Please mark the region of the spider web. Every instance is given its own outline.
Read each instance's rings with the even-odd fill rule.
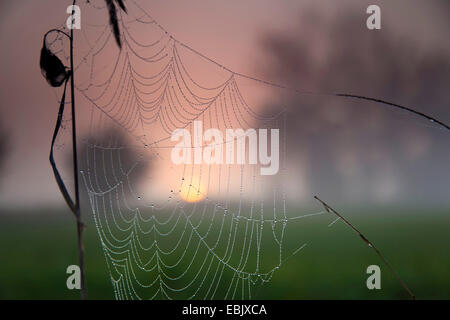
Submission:
[[[84,109],[80,115],[85,137],[81,140],[83,152],[79,153],[80,177],[84,186],[117,299],[251,299],[255,287],[270,281],[287,259],[305,247],[305,242],[299,243],[295,250],[287,252],[285,243],[287,225],[295,221],[324,213],[323,211],[292,216],[285,184],[287,180],[286,114],[282,106],[276,114],[267,114],[247,101],[246,93],[242,89],[244,80],[251,81],[208,58],[176,39],[135,2],[127,1],[128,14],[118,14],[123,48],[118,49],[109,26],[102,1],[91,1],[82,8],[84,20],[79,35],[79,61],[75,69],[76,88]],[[203,129],[216,128],[223,132],[227,129],[250,128],[280,129],[280,169],[276,176],[260,176],[260,165],[238,164],[193,164],[173,165],[169,155],[175,144],[170,138],[174,129],[185,128],[194,135],[194,121],[202,121]],[[63,39],[58,36],[50,45],[63,47]],[[62,49],[54,51],[68,60],[68,54]],[[64,122],[72,120],[64,114]]]

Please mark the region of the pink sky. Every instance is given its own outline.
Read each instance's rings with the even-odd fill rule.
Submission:
[[[72,1],[50,0],[13,0],[0,4],[0,37],[2,45],[2,85],[0,89],[0,121],[11,137],[11,149],[0,185],[0,206],[64,205],[56,185],[48,160],[48,153],[58,107],[54,90],[50,88],[40,73],[38,61],[43,35],[47,30],[61,25],[67,17],[66,8]],[[321,0],[296,1],[250,0],[243,1],[207,0],[181,0],[157,1],[139,1],[174,36],[201,52],[234,70],[259,77],[257,63],[264,63],[264,54],[260,48],[260,35],[269,30],[294,30],[300,11],[314,4],[324,15],[332,16],[350,9],[361,10],[362,24],[364,28],[365,9],[369,1],[343,1]],[[381,5],[384,32],[390,32],[389,28],[398,33],[412,35],[420,39],[424,46],[431,43],[448,47],[447,32],[449,22],[444,11],[426,1],[399,1],[370,1]]]

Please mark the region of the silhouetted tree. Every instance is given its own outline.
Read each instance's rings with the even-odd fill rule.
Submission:
[[[291,94],[279,104],[288,106],[289,114],[287,118],[288,150],[290,165],[301,163],[307,176],[298,179],[307,179],[312,192],[318,192],[356,199],[379,193],[380,198],[391,193],[395,181],[402,181],[401,185],[396,187],[406,198],[423,197],[444,199],[445,182],[450,179],[449,172],[444,165],[450,158],[447,136],[435,134],[440,129],[430,130],[432,124],[374,103],[326,96],[297,95]],[[297,32],[269,33],[264,35],[261,42],[268,55],[269,63],[265,64],[265,77],[293,88],[316,92],[358,94],[404,104],[439,118],[448,123],[450,118],[449,108],[450,96],[447,88],[450,77],[450,63],[448,53],[431,48],[420,50],[414,40],[396,37],[394,32],[372,32],[362,26],[360,13],[340,15],[329,21],[325,21],[315,12],[308,12],[301,17]],[[267,109],[276,110],[280,105],[271,105]]]
[[[91,135],[85,138],[78,148],[78,156],[79,168],[89,179],[88,183],[90,188],[96,192],[108,190],[115,186],[122,181],[125,184],[130,185],[136,192],[139,185],[143,182],[150,172],[151,166],[151,157],[143,149],[142,145],[138,142],[134,142],[121,130],[115,127],[111,127],[101,132]],[[127,187],[124,193],[126,197],[132,197],[133,195]],[[87,199],[82,199],[82,203],[85,204]]]

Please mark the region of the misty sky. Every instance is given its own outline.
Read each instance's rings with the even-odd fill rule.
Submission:
[[[329,18],[344,15],[348,9],[361,13],[361,23],[354,28],[365,28],[365,9],[368,3],[379,3],[382,9],[382,32],[391,32],[416,39],[417,49],[431,47],[449,51],[448,32],[450,28],[448,1],[331,1],[293,1],[249,0],[245,1],[199,0],[187,1],[183,0],[155,1],[142,1],[144,7],[171,33],[197,50],[211,57],[236,71],[264,78],[267,74],[257,65],[267,63],[268,59],[261,42],[264,34],[279,32],[297,32],[305,39],[304,30],[298,30],[300,13],[314,6],[316,11]],[[39,53],[42,43],[42,36],[47,30],[61,25],[67,17],[65,10],[72,1],[50,0],[10,0],[0,3],[0,38],[2,45],[0,101],[0,125],[6,129],[9,142],[9,151],[0,182],[0,206],[12,206],[63,205],[63,200],[56,185],[48,160],[48,154],[58,108],[56,92],[48,86],[39,69]]]

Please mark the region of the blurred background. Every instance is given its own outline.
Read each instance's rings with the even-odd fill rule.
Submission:
[[[294,0],[281,2],[248,0],[239,2],[202,0],[188,1],[152,1],[139,1],[170,33],[202,53],[235,71],[305,91],[324,93],[347,93],[374,97],[412,107],[446,123],[450,122],[449,95],[450,71],[448,32],[450,21],[449,1],[318,1]],[[295,211],[321,210],[312,197],[318,195],[347,217],[377,245],[418,298],[450,299],[450,218],[450,143],[448,131],[428,121],[372,103],[325,96],[297,95],[290,91],[272,90],[267,96],[253,94],[254,101],[263,112],[274,113],[282,105],[287,109],[286,140],[288,178],[286,182],[289,196],[297,201]],[[1,59],[2,77],[0,91],[0,250],[3,259],[0,271],[0,299],[77,299],[80,293],[67,290],[65,268],[77,263],[76,232],[73,218],[57,188],[47,159],[58,105],[59,92],[49,88],[39,69],[39,53],[44,32],[65,23],[68,1],[2,1],[0,38],[4,46]],[[342,223],[327,227],[331,218],[320,217],[287,227],[294,235],[301,230],[301,237],[308,241],[307,249],[284,265],[269,284],[258,288],[255,299],[386,299],[407,298],[400,285],[382,265],[377,256]],[[83,215],[88,227],[86,234],[87,275],[90,298],[110,299],[114,297],[105,260],[86,197],[83,206]],[[382,266],[382,290],[367,291],[365,270],[370,263]],[[369,4],[378,4],[381,9],[381,30],[368,30],[366,9]],[[249,80],[239,83],[245,92],[263,90]],[[80,127],[88,117],[80,114]],[[152,170],[152,165],[139,171]],[[74,183],[68,176],[66,184]]]

